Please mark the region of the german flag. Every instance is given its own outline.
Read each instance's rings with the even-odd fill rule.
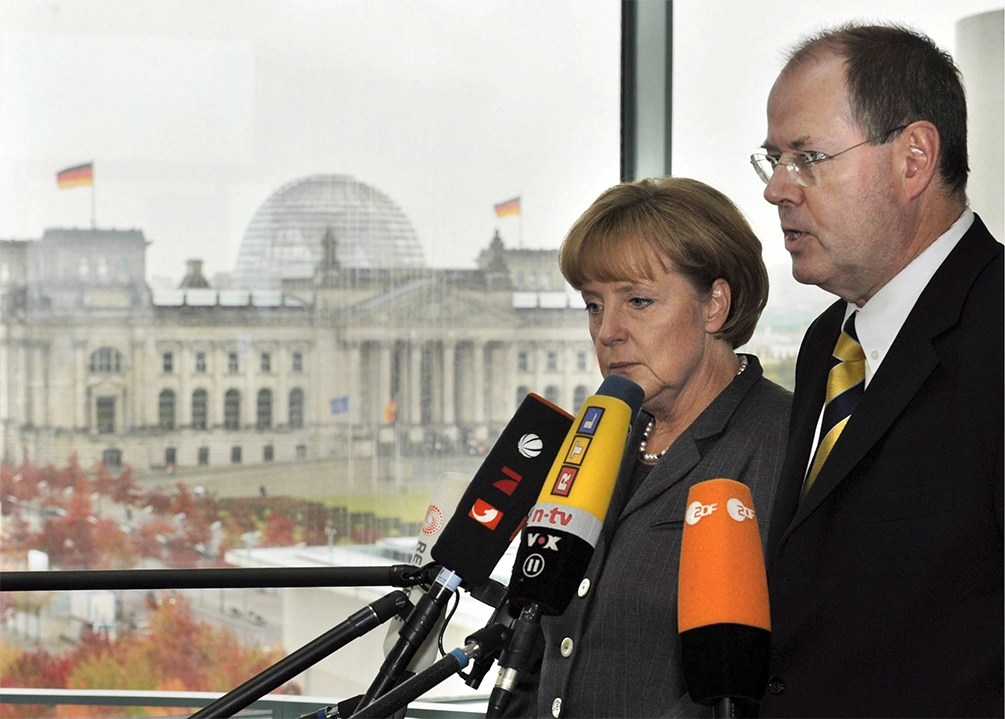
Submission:
[[[503,217],[513,215],[519,215],[521,211],[520,201],[520,197],[516,197],[512,199],[499,204],[494,205],[494,207],[497,217]]]
[[[57,173],[57,184],[60,189],[66,189],[84,186],[93,186],[93,162],[67,168]]]

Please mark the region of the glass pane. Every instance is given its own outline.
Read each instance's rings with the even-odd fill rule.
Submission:
[[[49,569],[290,566],[296,550],[319,564],[408,562],[437,479],[447,471],[471,478],[528,391],[570,402],[574,386],[597,387],[600,374],[566,359],[592,350],[583,317],[557,272],[556,250],[570,224],[620,173],[620,4],[604,0],[474,3],[451,0],[248,0],[244,3],[106,0],[85,6],[0,0],[0,266],[0,390],[4,528],[23,525],[7,519],[9,485],[25,529],[17,541],[2,537],[3,568],[25,568],[30,552],[44,552]],[[113,599],[110,622],[117,637],[144,631],[185,599],[201,618],[235,632],[245,646],[298,648],[387,590],[368,588],[314,595],[299,589],[292,614],[279,592],[157,592]],[[349,660],[333,660],[295,680],[302,693],[362,693],[373,677],[382,639],[374,631]],[[61,621],[74,641],[91,618],[66,595],[43,611],[43,630]],[[234,687],[187,684],[223,672],[205,668],[158,678],[159,686],[210,691]],[[474,629],[488,608],[466,597],[457,617]],[[71,524],[76,548],[51,539]],[[284,614],[309,619],[300,628],[282,621]]]

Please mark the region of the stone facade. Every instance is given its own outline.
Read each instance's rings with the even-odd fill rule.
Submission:
[[[217,290],[190,279],[172,292],[151,292],[144,281],[146,240],[139,230],[48,230],[40,240],[0,242],[0,459],[62,465],[74,452],[85,467],[99,460],[131,466],[139,474],[173,468],[329,459],[484,452],[503,428],[526,393],[533,390],[573,412],[601,381],[583,313],[559,282],[555,250],[507,250],[497,236],[478,259],[478,270],[341,268],[333,246],[324,249],[313,277],[288,280],[279,290]],[[508,257],[519,263],[519,276],[509,269]],[[544,291],[539,278],[549,276],[550,291]]]

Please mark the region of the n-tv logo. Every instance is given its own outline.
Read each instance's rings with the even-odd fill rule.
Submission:
[[[502,512],[487,502],[481,499],[477,499],[469,512],[468,516],[481,524],[491,530],[495,530],[503,516]]]

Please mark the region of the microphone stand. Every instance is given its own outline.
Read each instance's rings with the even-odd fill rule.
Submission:
[[[345,621],[216,700],[191,716],[191,719],[205,719],[231,716],[343,646],[385,622],[395,615],[405,615],[412,605],[405,592],[394,591],[375,601],[351,615]]]
[[[421,568],[408,564],[365,567],[307,567],[184,569],[98,570],[38,571],[0,571],[3,583],[3,591],[64,591],[108,589],[127,589],[131,590],[154,589],[241,588],[331,586],[378,586],[407,587],[430,582],[435,575],[436,564]]]
[[[490,624],[467,637],[465,647],[455,649],[423,671],[410,678],[361,708],[351,715],[351,719],[382,719],[391,715],[417,698],[467,666],[471,659],[477,659],[498,649],[506,642],[510,635],[510,630],[502,624]]]
[[[493,719],[503,716],[512,696],[513,691],[521,674],[529,670],[534,658],[532,652],[540,627],[541,607],[535,602],[524,607],[513,626],[512,634],[505,646],[498,663],[500,668],[495,685],[491,691],[487,707],[486,718]]]

